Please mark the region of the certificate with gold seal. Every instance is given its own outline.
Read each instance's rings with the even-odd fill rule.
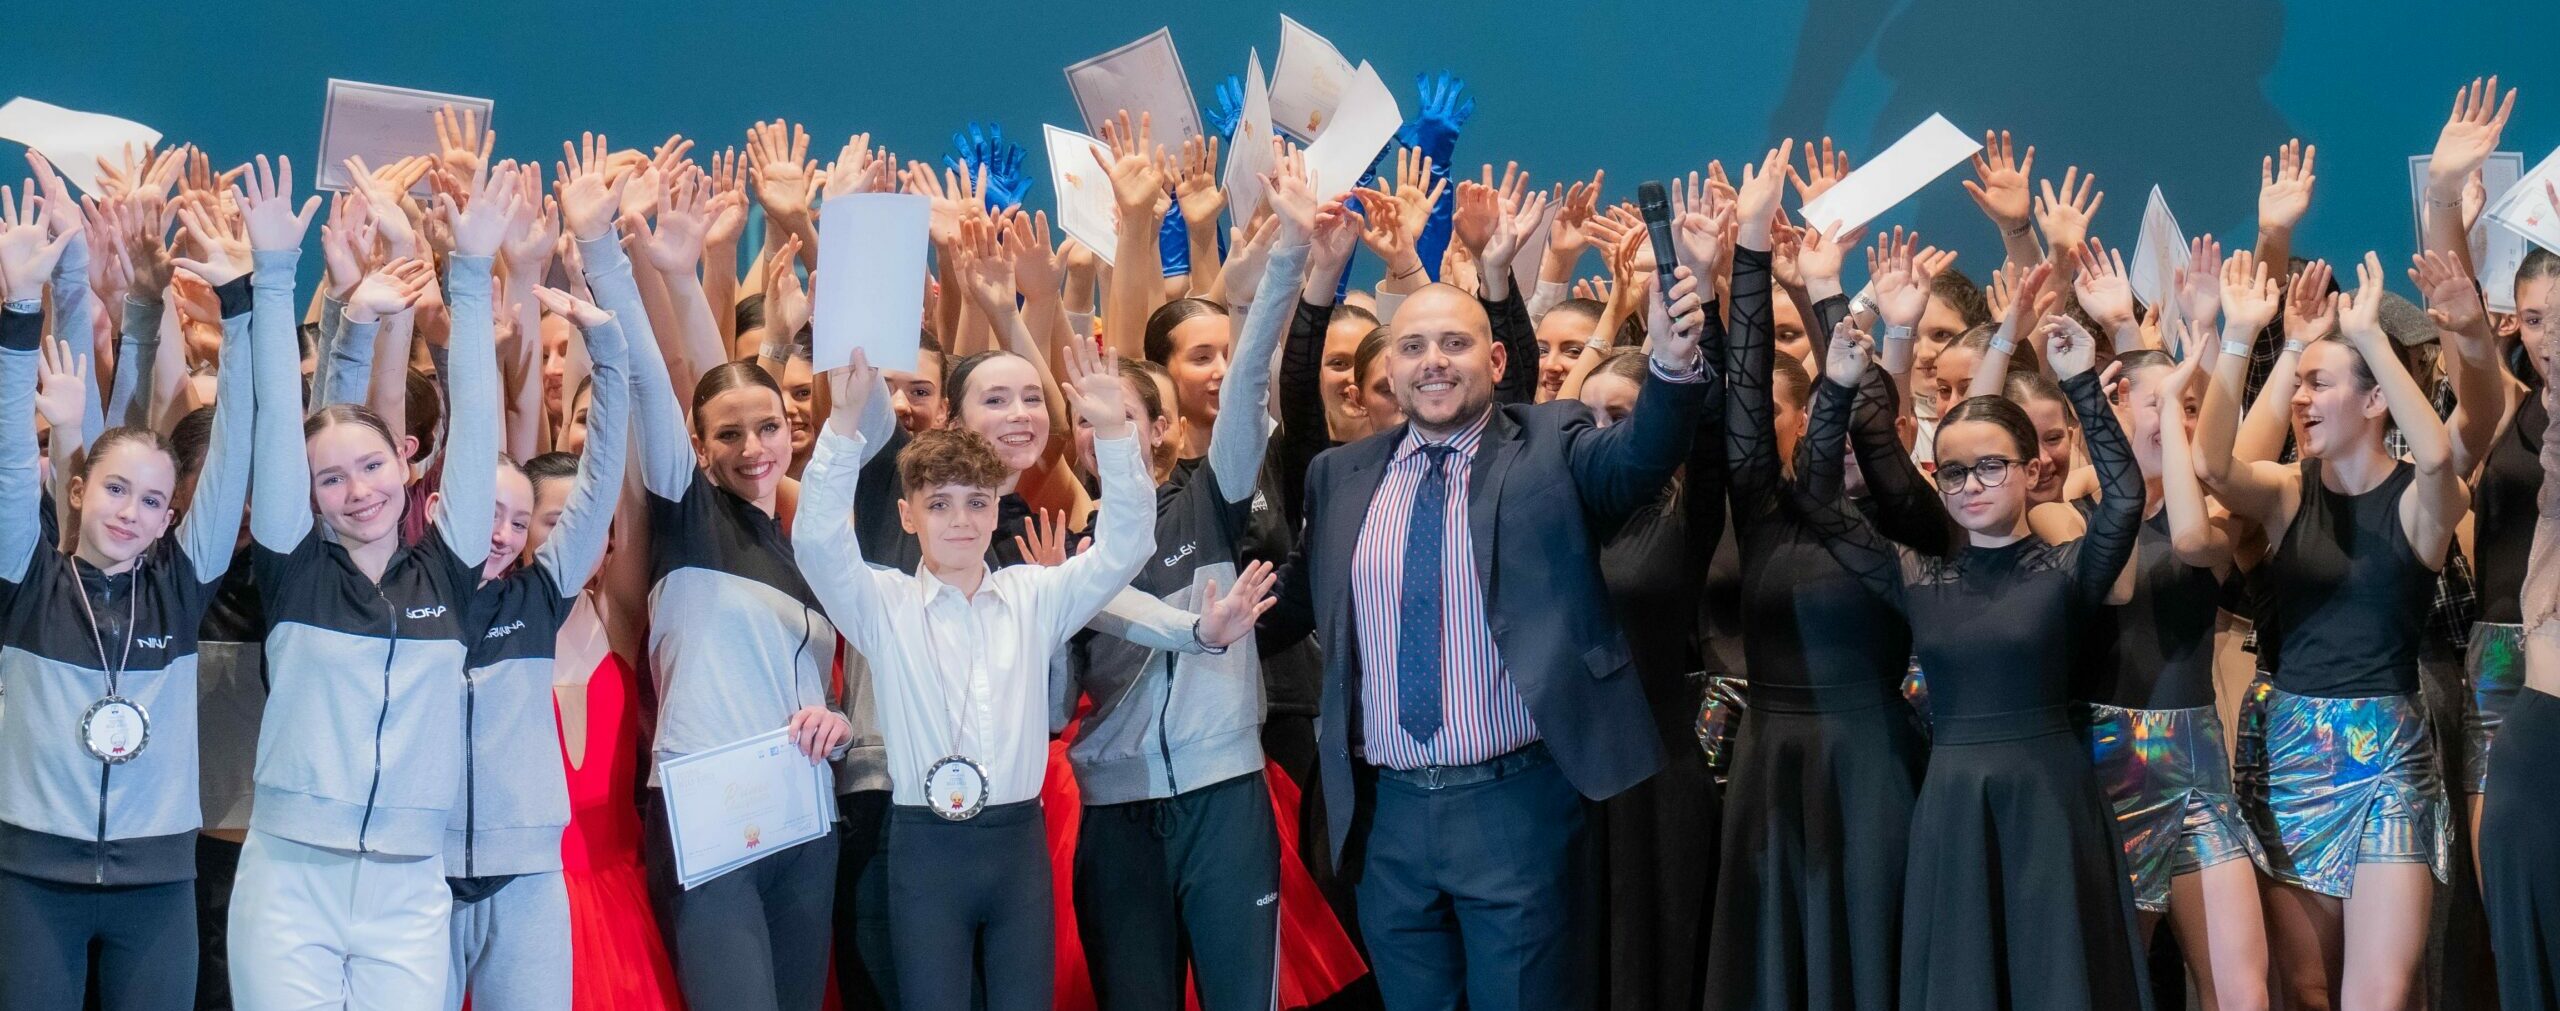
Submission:
[[[779,729],[722,746],[662,761],[659,773],[679,882],[686,890],[796,845],[824,837],[837,815],[830,776],[824,763],[814,763],[790,740],[787,729]]]

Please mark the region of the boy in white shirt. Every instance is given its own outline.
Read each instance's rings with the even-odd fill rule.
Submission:
[[[867,565],[853,531],[855,490],[864,447],[857,421],[870,397],[882,395],[878,374],[857,351],[852,367],[830,374],[834,406],[805,471],[792,546],[805,578],[842,634],[869,661],[894,790],[886,856],[891,943],[901,1005],[922,1010],[971,1006],[981,943],[988,1009],[1049,1008],[1052,984],[1052,891],[1039,798],[1048,756],[1047,690],[1051,656],[1132,579],[1154,550],[1154,486],[1126,414],[1116,360],[1077,341],[1065,351],[1067,391],[1093,432],[1102,497],[1090,549],[1056,567],[1025,565],[990,571],[986,559],[1006,467],[982,437],[965,429],[922,432],[900,454],[901,522],[920,542],[923,558],[913,574]],[[1219,650],[1245,635],[1270,603],[1271,570],[1265,564],[1246,571],[1223,597],[1212,587],[1196,633],[1206,647]]]

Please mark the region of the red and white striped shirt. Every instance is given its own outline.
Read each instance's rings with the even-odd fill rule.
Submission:
[[[1491,415],[1491,409],[1445,443],[1456,451],[1441,458],[1449,487],[1443,515],[1441,663],[1436,671],[1399,671],[1397,662],[1403,562],[1416,492],[1431,458],[1420,450],[1428,442],[1411,429],[1391,458],[1366,515],[1353,558],[1353,608],[1362,670],[1363,755],[1369,763],[1395,769],[1473,764],[1494,759],[1541,739],[1521,695],[1505,669],[1488,622],[1468,518],[1470,465]],[[1398,722],[1398,678],[1408,676],[1440,678],[1443,725],[1428,744],[1416,741]]]

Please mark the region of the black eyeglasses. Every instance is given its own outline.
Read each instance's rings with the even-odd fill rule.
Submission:
[[[1971,466],[1941,464],[1934,472],[1935,483],[1943,494],[1954,494],[1963,490],[1969,478],[1977,478],[1984,489],[1997,488],[2004,484],[2012,469],[2019,461],[2004,457],[1992,456],[1977,459]]]

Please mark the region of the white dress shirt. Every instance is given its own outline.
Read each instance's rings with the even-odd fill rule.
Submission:
[[[1048,694],[1052,655],[1134,577],[1154,551],[1154,486],[1134,437],[1095,440],[1102,492],[1091,548],[1058,566],[1018,565],[988,572],[970,597],[919,567],[913,574],[870,565],[862,559],[851,516],[864,439],[823,425],[804,474],[792,544],[803,575],[842,634],[871,662],[870,682],[880,719],[896,805],[926,806],[926,774],[936,763],[955,754],[977,762],[989,776],[989,806],[1033,800],[1041,793],[1048,756]]]

